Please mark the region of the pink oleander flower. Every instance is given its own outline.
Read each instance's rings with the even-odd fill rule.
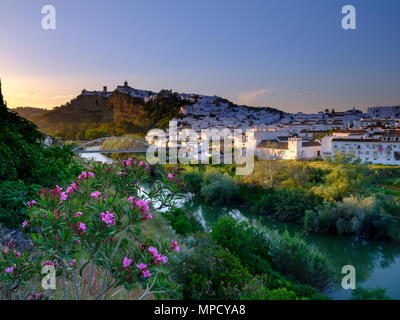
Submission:
[[[155,264],[157,264],[161,262],[166,263],[167,263],[167,257],[163,255],[159,254],[155,254],[154,257],[155,260],[154,261]]]
[[[80,222],[78,222],[78,230],[80,230],[84,233],[85,232],[87,228],[85,224],[86,223]]]
[[[11,274],[13,273],[14,267],[12,266],[8,268],[6,268],[5,272]]]
[[[92,193],[91,194],[90,196],[96,199],[96,201],[101,194],[101,192],[97,191],[96,191]]]
[[[61,193],[63,189],[57,185],[55,186],[57,187],[55,187],[58,193]]]
[[[143,160],[142,162],[141,160],[138,164],[138,166],[143,166],[144,164]]]
[[[83,171],[78,177],[78,180],[81,180],[86,178],[87,179],[91,178],[89,177],[94,177],[94,173],[90,172]]]
[[[102,220],[106,225],[113,224],[115,225],[116,224],[115,219],[115,217],[113,213],[109,213],[109,211],[106,211],[106,213],[103,212],[101,213],[100,214]]]
[[[152,218],[152,216],[150,213],[149,203],[142,199],[134,200],[134,198],[135,197],[131,196],[127,199],[133,204],[134,207],[140,208],[140,210],[144,220],[148,220]]]
[[[169,172],[168,177],[169,180],[173,180],[174,179],[174,175],[170,173]]]
[[[145,278],[151,277],[151,272],[150,274],[149,270],[145,269],[147,270],[142,270],[142,276]]]
[[[157,248],[150,246],[148,249],[148,251],[154,255],[158,254],[158,252]]]
[[[170,248],[174,251],[178,252],[180,251],[180,247],[179,247],[177,242],[175,241],[170,242],[172,243],[172,248]]]
[[[152,215],[150,213],[148,214],[143,216],[143,220],[148,220],[152,219]]]
[[[142,270],[147,269],[147,264],[141,263],[137,265],[136,266],[136,267]]]
[[[21,253],[20,252],[16,252],[15,254],[17,257],[21,257]]]
[[[127,257],[125,257],[123,261],[123,267],[126,268],[131,265],[132,261],[132,260]]]
[[[50,260],[46,260],[46,261],[41,263],[42,266],[47,265],[52,266],[56,266],[56,263],[55,263]],[[58,266],[58,263],[57,264]]]
[[[8,254],[9,250],[10,249],[6,248],[2,251],[6,254]]]
[[[38,203],[34,200],[30,201],[28,201],[27,204],[30,208],[31,207],[35,204],[36,204]]]
[[[75,182],[73,183],[67,188],[66,192],[67,194],[71,194],[77,191],[78,187],[76,183]]]
[[[63,201],[67,200],[68,196],[66,192],[62,192],[60,195],[60,200]]]
[[[76,212],[74,216],[77,218],[83,215],[83,213],[81,212]]]
[[[28,224],[29,223],[25,220],[24,222],[23,220],[22,227],[25,228]]]
[[[74,266],[75,262],[76,264],[76,259],[72,259],[74,260],[71,260],[70,265],[71,267]]]

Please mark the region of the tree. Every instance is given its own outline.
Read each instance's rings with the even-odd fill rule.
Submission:
[[[336,201],[341,200],[345,197],[351,195],[360,195],[364,192],[366,187],[371,181],[372,177],[369,173],[369,169],[367,165],[361,163],[360,159],[354,159],[354,154],[345,154],[340,152],[336,152],[332,161],[327,160],[332,166],[331,172],[326,177],[326,183],[322,185],[313,188],[315,193],[330,201]]]

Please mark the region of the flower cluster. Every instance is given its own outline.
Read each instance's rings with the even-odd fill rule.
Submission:
[[[62,191],[63,189],[57,185],[56,187],[48,190],[45,188],[40,189],[37,193],[37,194],[40,199],[41,200],[55,202],[55,203],[60,202],[67,200],[68,196],[68,194],[67,193]],[[35,200],[30,201],[31,205],[29,205],[29,201],[27,206],[30,206],[37,203]]]
[[[31,201],[28,201],[27,204],[28,207],[32,207],[34,205],[38,203],[34,200]]]
[[[101,194],[101,192],[97,191],[93,192],[90,194],[91,197],[97,200],[98,198]]]
[[[42,261],[41,265],[44,266],[46,265],[55,267],[56,266],[60,265],[59,264],[58,262],[54,262],[50,260],[47,260],[43,262]]]
[[[160,262],[167,263],[167,258],[166,256],[159,253],[157,248],[151,246],[148,248],[148,252],[150,252],[153,256],[152,262],[154,265],[158,265]]]
[[[135,266],[140,269],[143,277],[146,278],[151,277],[152,274],[150,272],[147,267],[147,264],[141,263]]]
[[[31,299],[39,300],[41,297],[42,296],[41,293],[36,293],[29,295],[27,299],[28,300],[33,300]]]
[[[73,183],[67,188],[65,192],[68,194],[72,194],[76,192],[78,190],[78,186],[75,182]]]
[[[150,212],[149,203],[142,199],[139,199],[135,200],[133,196],[128,197],[128,201],[132,203],[134,209],[135,208],[139,208],[142,216],[142,220],[147,220],[152,219],[152,216]]]
[[[83,179],[87,179],[87,180],[92,177],[95,177],[94,173],[89,171],[89,172],[84,171],[78,176],[78,180],[79,182],[83,180]]]
[[[32,234],[32,239],[37,249],[34,253],[28,252],[21,253],[9,246],[0,252],[0,281],[6,283],[7,289],[21,288],[25,299],[43,299],[45,295],[32,292],[29,285],[41,277],[40,271],[44,265],[57,267],[56,277],[63,275],[77,288],[77,293],[64,292],[66,300],[74,294],[80,295],[93,285],[82,281],[82,274],[87,274],[87,266],[94,265],[94,271],[100,269],[106,279],[111,276],[118,280],[118,285],[135,288],[157,273],[168,260],[169,254],[179,252],[180,248],[176,242],[165,241],[159,245],[155,245],[151,240],[140,245],[140,249],[131,246],[129,241],[122,241],[139,221],[152,219],[150,204],[167,201],[161,191],[167,186],[172,195],[176,190],[175,185],[177,176],[174,171],[169,178],[162,179],[151,187],[154,191],[146,200],[127,196],[135,193],[138,188],[148,181],[150,169],[148,163],[130,158],[110,164],[95,163],[64,187],[65,193],[59,185],[52,189],[46,188],[40,189],[35,200],[27,202],[27,213],[29,217],[22,223],[22,227],[28,229]],[[99,259],[105,252],[110,254],[111,264],[101,264]],[[90,252],[88,256],[91,263],[83,263],[82,257],[84,252]],[[119,241],[112,241],[116,237]]]
[[[110,211],[106,211],[106,213],[102,212],[100,214],[101,220],[107,225],[115,225],[116,223],[114,214],[109,212]]]
[[[123,160],[123,159],[116,161],[115,161],[110,165],[113,167],[117,165],[127,169],[128,168],[144,168],[145,171],[149,173],[150,173],[150,168],[147,162],[141,161],[138,162],[132,158],[128,158],[127,160]],[[126,174],[127,173],[121,172],[116,173],[121,176]]]
[[[180,251],[180,247],[179,247],[177,242],[176,241],[172,241],[171,244],[172,244],[171,249],[173,251],[179,252]]]

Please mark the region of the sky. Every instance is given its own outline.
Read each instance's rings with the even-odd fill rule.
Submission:
[[[132,87],[156,91],[166,89],[181,92],[221,96],[237,103],[258,106],[271,106],[290,112],[314,112],[328,108],[344,110],[354,107],[364,110],[371,105],[400,105],[400,0],[392,0],[190,0],[0,0],[0,71],[5,99],[9,107],[28,106],[51,108],[65,103],[80,93],[82,89],[99,90],[105,85],[112,89],[127,80]],[[356,10],[356,30],[343,30],[341,23],[344,16],[341,12],[343,5],[353,5]],[[42,29],[42,6],[52,4],[56,10],[56,30]]]

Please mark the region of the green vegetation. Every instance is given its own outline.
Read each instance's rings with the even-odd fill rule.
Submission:
[[[167,258],[170,264],[164,266],[158,283],[164,292],[153,298],[186,299],[266,299],[271,300],[294,299],[328,299],[323,294],[335,284],[336,280],[331,263],[325,255],[305,242],[301,234],[289,235],[288,231],[280,234],[270,230],[262,231],[244,222],[237,222],[233,217],[223,217],[218,220],[210,233],[205,233],[197,219],[183,209],[153,212],[153,218],[137,228],[132,228],[120,247],[127,250],[119,253],[115,261],[108,261],[109,252],[103,247],[91,264],[94,268],[112,272],[119,283],[128,286],[123,290],[133,290],[134,283],[126,280],[124,272],[106,264],[113,262],[118,268],[132,246],[150,239],[149,244],[161,243],[166,239],[179,239],[180,253]],[[208,166],[204,167],[187,165],[182,175],[185,191],[191,192],[213,206],[240,206],[260,215],[283,221],[291,221],[303,226],[305,232],[359,235],[374,238],[400,242],[400,201],[395,189],[383,189],[382,186],[396,188],[400,177],[399,168],[376,167],[366,166],[344,155],[339,155],[332,161],[256,161],[253,174],[245,177],[234,176],[234,165]],[[47,207],[54,205],[63,209],[75,223],[77,218],[71,214],[82,208],[84,222],[93,238],[86,245],[97,250],[96,231],[100,224],[99,216],[93,217],[93,209],[104,212],[103,207],[112,207],[116,217],[123,218],[125,213],[135,210],[140,215],[139,209],[126,203],[127,195],[134,194],[141,174],[145,174],[151,183],[161,180],[169,184],[166,167],[153,166],[143,171],[130,171],[124,176],[124,166],[120,163],[117,170],[97,164],[90,167],[95,176],[75,193],[67,196],[74,200],[56,204],[50,199],[41,199],[37,207],[28,208],[31,220],[27,219],[26,202],[35,198],[39,187],[50,187],[61,195],[56,185],[67,187],[83,166],[74,159],[70,147],[44,147],[42,134],[28,121],[3,108],[0,123],[3,127],[0,160],[0,223],[18,228],[25,219],[31,224],[40,223],[47,241],[56,243],[54,228],[56,222],[42,217],[36,222],[33,216],[45,211],[51,218],[58,219],[57,213]],[[116,121],[107,129],[107,123],[90,124],[80,133],[79,140],[107,135],[120,135],[115,129]],[[352,293],[352,299],[388,299],[383,288],[367,289],[359,288]],[[74,241],[82,235],[71,233],[69,226],[57,221],[73,250],[69,258],[84,259]],[[158,115],[155,104],[146,117],[161,126],[172,114]],[[100,190],[107,198],[98,201],[89,195],[96,190]],[[11,256],[15,264],[24,263],[23,257]],[[179,170],[174,170],[174,181],[180,186]],[[35,240],[44,248],[41,235],[35,233]],[[99,228],[108,242],[109,229]],[[130,252],[131,256],[139,260],[139,252]],[[10,261],[4,260],[4,269],[10,268]],[[152,193],[166,201],[162,192]],[[56,260],[51,249],[48,258]],[[0,281],[10,281],[9,274]],[[78,138],[69,132],[65,137]],[[113,292],[119,299],[125,295]],[[128,133],[121,124],[121,132]],[[130,128],[137,132],[136,124]],[[57,247],[61,254],[68,254]],[[165,251],[171,250],[165,243]]]
[[[220,219],[214,227],[211,236],[219,244],[227,248],[240,259],[252,274],[258,274],[267,273],[272,269],[300,283],[306,284],[321,290],[329,288],[333,281],[333,269],[326,257],[315,249],[311,249],[298,234],[292,237],[286,232],[280,235],[270,231],[266,234],[251,226],[244,222],[238,223],[232,216]]]
[[[328,299],[320,294],[318,289],[306,284],[302,284],[294,279],[290,281],[284,276],[272,269],[269,263],[271,257],[266,260],[257,257],[257,253],[253,249],[251,255],[246,255],[243,250],[231,250],[233,240],[225,246],[223,241],[216,241],[213,235],[198,233],[187,238],[183,245],[184,249],[181,258],[174,268],[174,280],[183,286],[183,299],[230,299],[234,300],[243,299],[265,299],[270,300],[293,299]],[[219,223],[222,227],[229,221],[237,230],[245,232],[250,227],[222,217]],[[252,257],[253,261],[262,263],[256,266],[259,275],[248,269],[250,262],[246,260],[248,256]],[[247,248],[251,248],[254,244],[254,239],[245,240],[240,244]],[[265,237],[260,237],[260,241],[266,241]],[[226,237],[225,233],[222,238]]]
[[[19,206],[32,198],[33,190],[38,190],[37,185],[46,186],[53,186],[64,183],[69,180],[72,176],[78,173],[81,167],[77,162],[73,161],[73,153],[69,147],[62,147],[58,146],[46,147],[43,143],[44,135],[38,131],[35,125],[29,121],[10,111],[4,106],[0,106],[0,182],[0,222],[8,227],[14,228],[19,227],[25,217],[25,211],[24,206]]]
[[[368,289],[360,287],[359,287],[352,291],[351,298],[351,300],[390,300],[392,299],[385,294],[386,290],[380,287],[372,289]]]
[[[201,224],[192,216],[187,214],[183,209],[179,208],[174,208],[176,209],[171,210],[161,213],[163,217],[169,221],[172,227],[178,234],[182,235],[186,235],[194,233],[203,231]]]
[[[249,176],[240,177],[233,174],[234,166],[214,166],[200,167],[186,166],[182,177],[187,191],[195,193],[208,203],[219,206],[230,205],[236,205],[248,208],[251,212],[281,221],[294,222],[304,226],[304,231],[308,232],[359,235],[372,238],[400,242],[400,194],[394,189],[381,189],[384,183],[388,186],[395,187],[400,177],[400,169],[388,167],[372,167],[361,163],[349,155],[337,154],[333,160],[321,161],[256,161],[254,172]]]

